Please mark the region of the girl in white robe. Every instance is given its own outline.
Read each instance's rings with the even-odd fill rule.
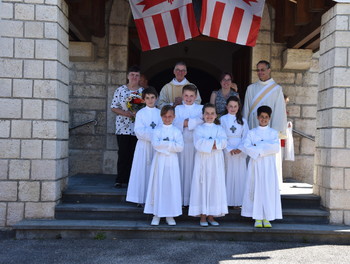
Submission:
[[[173,217],[182,215],[181,187],[180,182],[180,173],[177,153],[182,151],[184,145],[181,131],[171,124],[175,117],[174,107],[167,105],[162,108],[161,113],[163,124],[154,131],[152,139],[152,145],[156,152],[153,158],[150,175],[144,213],[154,215],[152,220],[151,225],[159,225],[160,219],[162,217],[166,217],[166,222],[170,225],[177,225]]]
[[[181,181],[182,198],[182,202],[184,206],[188,206],[190,198],[191,186],[194,164],[195,150],[193,142],[193,132],[195,128],[199,125],[203,123],[202,114],[202,110],[203,106],[195,103],[197,96],[197,88],[194,84],[184,85],[182,96],[183,100],[183,104],[176,106],[175,111],[176,117],[174,121],[174,125],[182,131],[184,140],[184,150],[179,153],[179,158]]]
[[[194,134],[194,144],[197,151],[195,157],[195,162],[192,183],[189,210],[189,216],[200,216],[200,226],[208,226],[208,223],[214,226],[220,225],[215,221],[214,216],[218,217],[223,216],[228,213],[227,200],[225,182],[225,168],[223,151],[227,144],[227,139],[226,134],[222,127],[214,123],[216,116],[217,118],[215,106],[211,104],[206,104],[203,108],[203,116],[205,123],[196,128]]]
[[[251,217],[256,220],[254,227],[271,227],[270,221],[277,219],[282,219],[281,197],[280,196],[277,170],[276,163],[276,154],[279,152],[280,144],[277,131],[268,126],[271,114],[271,108],[267,106],[260,106],[258,110],[259,127],[253,129],[249,131],[244,143],[245,152],[251,157],[248,166],[248,176],[243,201],[241,215],[247,217]]]
[[[136,203],[141,205],[145,203],[149,178],[151,165],[154,152],[151,142],[152,136],[155,128],[162,124],[162,121],[160,115],[160,110],[155,107],[155,103],[157,99],[157,91],[153,88],[146,88],[143,92],[142,96],[146,104],[144,108],[138,111],[136,115],[134,131],[138,140],[136,146],[131,170],[126,199],[126,201]]]
[[[226,106],[228,113],[220,118],[220,122],[226,133],[228,140],[227,146],[224,151],[225,155],[226,181],[226,189],[228,206],[232,206],[237,210],[242,204],[246,180],[247,166],[246,160],[247,156],[244,152],[243,141],[249,130],[247,122],[242,116],[240,100],[237,96],[232,96],[227,99]]]

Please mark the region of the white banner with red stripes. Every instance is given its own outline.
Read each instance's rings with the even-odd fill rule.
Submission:
[[[198,26],[197,28],[192,2],[192,0],[129,0],[139,37],[141,45],[143,51],[151,50],[171,45],[176,43],[181,42],[199,35]]]
[[[235,43],[248,46],[255,46],[259,31],[265,0],[202,0],[202,7],[200,29],[201,33],[208,36]]]

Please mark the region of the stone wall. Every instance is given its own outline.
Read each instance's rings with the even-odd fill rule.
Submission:
[[[256,45],[253,49],[252,62],[252,83],[258,80],[255,70],[257,61],[266,60],[270,61],[272,69],[272,76],[276,82],[282,86],[285,94],[289,96],[290,100],[289,104],[287,105],[288,119],[293,122],[294,128],[311,136],[315,136],[316,127],[315,125],[316,119],[318,76],[319,53],[306,52],[308,54],[305,58],[305,53],[299,54],[288,59],[288,63],[283,60],[284,53],[288,52],[286,45],[273,42],[274,18],[274,9],[269,6],[265,5],[261,27]],[[295,156],[295,161],[284,161],[283,166],[283,178],[292,178],[296,180],[313,184],[313,178],[314,142],[309,139],[294,134]],[[309,61],[310,67],[299,65],[299,61]]]
[[[2,35],[0,41],[0,169],[0,226],[10,226],[24,218],[52,218],[54,214],[54,207],[61,195],[61,190],[65,185],[68,172],[68,84],[69,80],[68,67],[68,11],[66,3],[62,0],[3,0],[0,11]]]
[[[321,196],[322,205],[328,208],[330,212],[330,223],[350,225],[350,205],[349,201],[350,193],[350,165],[349,161],[350,153],[350,86],[349,82],[350,70],[350,3],[347,4],[337,4],[332,8],[323,16],[322,21],[320,55],[319,88],[318,87],[319,98],[318,102],[315,167],[314,181],[315,179],[314,192]]]

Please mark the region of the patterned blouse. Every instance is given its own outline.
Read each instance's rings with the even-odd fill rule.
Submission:
[[[111,108],[118,108],[124,110],[124,111],[128,111],[128,109],[126,105],[127,98],[129,97],[131,93],[136,91],[134,91],[129,89],[126,85],[121,85],[123,86],[118,87],[114,93],[113,99],[112,101]],[[131,118],[120,115],[116,115],[116,130],[115,134],[120,135],[135,135],[134,128],[134,123],[131,119]],[[138,93],[142,93],[143,89],[141,86],[137,91]]]
[[[217,90],[219,91],[213,91],[216,95],[215,103],[217,115],[220,116],[224,115],[226,112],[226,100],[231,96],[238,96],[239,94],[232,89],[230,89],[230,93],[226,96],[225,97],[222,93],[222,89]]]

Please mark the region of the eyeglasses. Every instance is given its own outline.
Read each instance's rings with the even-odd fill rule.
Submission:
[[[177,69],[176,69],[175,68],[175,72],[176,72],[180,73],[178,72],[184,73],[188,71],[184,69],[183,70]]]
[[[263,72],[267,71],[267,69],[257,69],[256,72]]]

